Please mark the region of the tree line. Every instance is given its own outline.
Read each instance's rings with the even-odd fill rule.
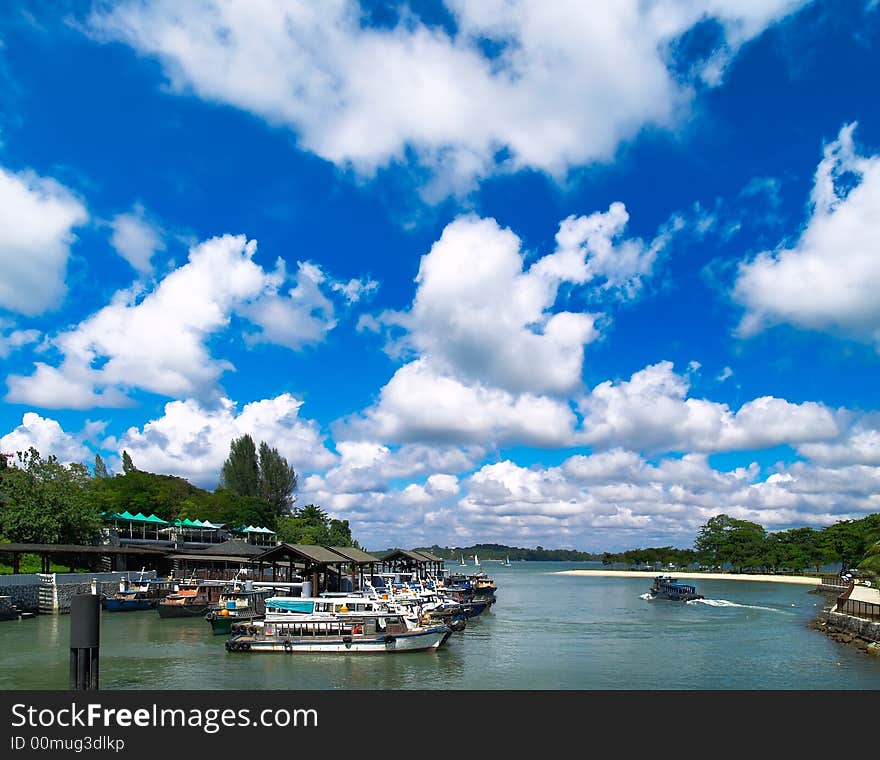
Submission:
[[[880,514],[873,514],[859,520],[842,520],[821,529],[803,527],[770,533],[760,524],[720,514],[711,518],[700,528],[692,549],[679,549],[668,547],[633,549],[618,553],[603,553],[603,564],[625,563],[636,565],[661,563],[687,567],[694,565],[713,567],[731,567],[737,572],[751,571],[774,573],[784,571],[803,572],[808,570],[818,572],[825,566],[839,563],[841,569],[857,568],[880,573]]]
[[[231,441],[229,454],[222,466],[214,492],[199,488],[183,478],[139,470],[126,450],[121,454],[122,473],[111,473],[100,455],[96,455],[92,473],[83,463],[62,464],[53,454],[44,458],[35,448],[16,453],[13,463],[0,456],[0,539],[6,542],[90,544],[98,538],[105,512],[154,514],[167,521],[190,518],[225,525],[228,529],[252,525],[275,531],[279,539],[291,543],[356,546],[348,521],[331,518],[319,505],[310,504],[301,508],[295,505],[296,471],[277,449],[262,441],[258,447],[251,436],[244,435]]]

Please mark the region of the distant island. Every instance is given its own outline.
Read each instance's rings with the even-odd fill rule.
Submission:
[[[504,560],[509,558],[510,562],[521,561],[599,561],[603,558],[601,554],[565,549],[547,549],[540,546],[533,548],[512,547],[501,544],[481,544],[463,547],[440,547],[436,545],[428,547],[416,547],[416,551],[420,550],[429,552],[448,561],[459,560],[463,556],[468,563],[472,563],[475,553],[480,561]]]

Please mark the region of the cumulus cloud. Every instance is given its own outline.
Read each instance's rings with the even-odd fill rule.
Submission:
[[[323,436],[317,423],[300,416],[302,401],[289,394],[282,394],[276,397],[247,403],[239,410],[233,401],[223,397],[216,406],[207,407],[192,399],[167,403],[162,416],[139,427],[131,427],[117,439],[105,440],[104,447],[128,452],[138,468],[153,472],[179,475],[207,489],[217,486],[220,469],[228,455],[231,440],[249,433],[258,443],[262,440],[278,449],[300,475],[331,466],[336,459],[323,443]]]
[[[302,148],[366,175],[410,156],[434,179],[433,195],[462,191],[492,171],[531,168],[559,177],[572,167],[610,159],[621,142],[635,137],[644,126],[674,127],[692,98],[696,80],[715,86],[742,45],[802,6],[807,0],[770,0],[760,3],[706,0],[684,4],[668,1],[549,5],[538,0],[446,1],[451,21],[449,28],[426,24],[406,9],[394,25],[378,27],[365,23],[364,12],[355,0],[285,3],[208,0],[185,4],[161,0],[152,3],[124,2],[91,14],[91,32],[99,38],[125,41],[140,53],[158,58],[174,90],[234,106],[295,131]],[[680,39],[709,24],[715,32],[709,54],[698,60],[683,60]]]
[[[143,273],[152,273],[152,259],[155,253],[165,248],[162,231],[155,222],[149,219],[143,207],[136,204],[131,211],[114,217],[110,223],[111,229],[111,243],[115,250],[137,271]]]
[[[544,396],[526,393],[514,394],[476,382],[465,383],[452,376],[437,374],[425,360],[419,359],[400,368],[381,391],[378,403],[336,427],[338,433],[396,442],[424,442],[489,446],[506,444],[514,445],[559,446],[571,441],[576,418],[567,403]]]
[[[192,247],[187,262],[164,277],[151,291],[142,283],[116,293],[111,303],[72,328],[53,337],[50,342],[64,357],[57,367],[39,362],[31,376],[10,375],[6,400],[34,404],[49,408],[82,408],[126,405],[131,389],[140,389],[171,397],[194,396],[206,398],[216,394],[216,385],[222,373],[234,367],[228,361],[212,356],[206,344],[211,336],[227,329],[234,314],[240,314],[259,330],[247,336],[250,340],[275,343],[292,348],[319,341],[335,324],[333,304],[320,291],[324,276],[317,266],[301,262],[294,286],[286,294],[280,290],[288,280],[282,260],[269,272],[253,261],[257,243],[242,236],[223,235]]]
[[[66,293],[65,281],[70,248],[76,239],[73,230],[89,221],[87,210],[71,191],[51,178],[41,177],[29,171],[14,173],[0,166],[0,308],[27,315],[36,315],[58,306]]]
[[[836,140],[825,147],[824,156],[816,170],[811,197],[811,213],[801,234],[793,246],[763,252],[740,266],[732,297],[747,309],[738,327],[738,334],[748,337],[773,324],[787,323],[799,328],[823,331],[880,346],[880,301],[876,296],[880,283],[880,259],[877,255],[880,234],[880,155],[862,156],[857,152],[853,138],[856,123],[843,126]]]
[[[5,358],[14,351],[26,345],[36,343],[40,338],[41,334],[39,330],[33,329],[19,330],[21,329],[14,329],[7,332],[0,332],[0,359]],[[3,325],[0,321],[0,330]]]
[[[774,397],[760,397],[747,402],[734,413],[726,404],[688,397],[690,382],[687,376],[674,373],[672,362],[660,362],[633,374],[628,381],[600,383],[578,402],[578,408],[583,417],[578,441],[596,447],[622,446],[636,450],[702,452],[742,450],[833,439],[840,433],[842,422],[839,414],[819,403],[811,402],[796,404]]]
[[[57,420],[45,418],[34,412],[28,412],[23,415],[21,424],[0,438],[0,452],[13,453],[20,451],[26,451],[32,446],[45,458],[53,454],[63,463],[84,462],[94,455],[84,444],[82,435],[73,435],[64,431]]]

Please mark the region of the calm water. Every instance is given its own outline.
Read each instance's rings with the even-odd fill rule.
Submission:
[[[161,620],[156,612],[102,613],[101,689],[495,689],[499,690],[736,689],[880,689],[880,660],[836,643],[807,627],[825,599],[798,585],[707,580],[696,583],[708,601],[684,604],[642,599],[651,581],[643,578],[594,578],[557,575],[560,570],[586,567],[585,563],[515,563],[509,569],[490,563],[483,566],[496,580],[498,601],[491,612],[472,622],[440,651],[387,656],[231,654],[224,651],[224,636],[213,636],[205,620]],[[68,688],[69,616],[39,616],[34,619],[0,623],[0,686],[3,690]]]

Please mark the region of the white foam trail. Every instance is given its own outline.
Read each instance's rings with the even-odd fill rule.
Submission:
[[[649,600],[653,599],[653,596],[649,593],[648,592],[641,594],[639,597],[640,599]]]
[[[784,612],[783,610],[762,606],[741,604],[721,599],[698,599],[688,601],[687,604],[702,604],[714,607],[743,608],[765,610],[775,612]]]

